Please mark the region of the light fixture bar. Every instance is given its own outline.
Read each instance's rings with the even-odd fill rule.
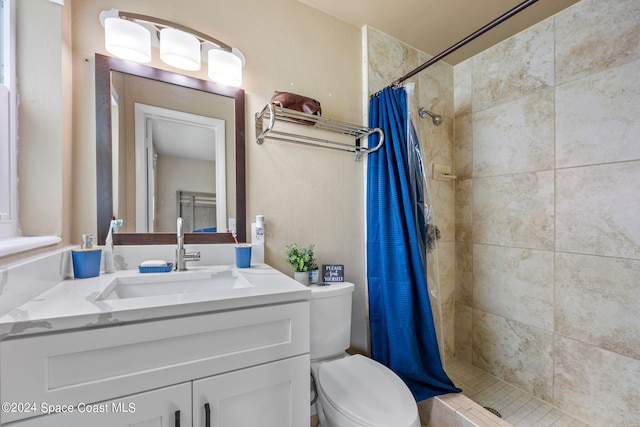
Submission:
[[[232,47],[208,35],[190,28],[174,22],[150,16],[139,14],[122,11],[118,11],[118,17],[132,20],[143,21],[157,27],[157,26],[174,28],[191,34],[203,41],[209,42],[214,44],[225,51],[232,52]]]

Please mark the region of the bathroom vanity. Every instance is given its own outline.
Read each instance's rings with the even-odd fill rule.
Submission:
[[[63,281],[0,319],[0,395],[3,405],[0,420],[2,426],[192,426],[235,426],[256,425],[277,427],[306,425],[309,421],[309,290],[268,266],[261,264],[240,272],[231,266],[198,267],[186,272],[142,274],[132,269],[90,279]],[[199,289],[200,280],[226,282],[210,291]],[[127,285],[150,285],[151,293],[141,295]],[[190,281],[193,288],[182,293],[171,286]],[[132,292],[118,291],[117,286]]]

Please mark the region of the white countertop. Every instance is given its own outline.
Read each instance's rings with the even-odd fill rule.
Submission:
[[[119,270],[111,274],[103,274],[94,278],[65,280],[13,310],[0,318],[0,339],[31,334],[48,333],[110,325],[121,323],[197,314],[225,310],[248,308],[254,306],[308,300],[310,296],[310,290],[296,281],[265,264],[252,264],[251,268],[237,270],[251,283],[252,287],[217,291],[213,293],[189,293],[174,295],[105,300],[99,298],[116,278],[142,275],[136,270]],[[193,266],[187,272],[147,273],[143,275],[159,274],[163,276],[174,275],[177,279],[188,276],[190,272],[235,270],[235,265]]]

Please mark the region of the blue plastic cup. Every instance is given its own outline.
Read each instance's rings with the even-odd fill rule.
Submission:
[[[100,272],[101,254],[101,249],[97,248],[96,249],[80,250],[72,250],[72,257],[74,273],[74,278],[81,279],[99,276]]]
[[[240,245],[235,247],[236,263],[237,268],[249,268],[251,265],[251,245]]]

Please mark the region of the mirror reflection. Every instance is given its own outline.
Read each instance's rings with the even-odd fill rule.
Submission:
[[[96,54],[96,118],[97,140],[98,240],[103,243],[112,216],[124,220],[118,236],[130,243],[154,243],[171,242],[171,238],[156,233],[175,233],[177,215],[185,219],[185,231],[198,234],[223,233],[235,219],[239,240],[245,241],[244,134],[244,91],[238,89]],[[204,242],[227,242],[231,237],[200,239]]]
[[[229,168],[228,178],[226,164],[233,165],[234,127],[225,125],[233,122],[234,99],[173,85],[115,71],[111,75],[112,101],[113,215],[125,221],[121,232],[175,232],[177,215],[185,218],[185,232],[214,232],[227,229],[227,218],[235,218],[234,202],[235,198],[233,167]],[[224,158],[229,150],[229,158]]]
[[[225,152],[225,120],[135,103],[135,134],[136,156],[146,159],[145,167],[136,169],[136,232],[167,232],[175,230],[177,216],[184,218],[184,232],[214,232],[225,230],[227,221],[226,199]],[[117,197],[114,193],[114,203]],[[114,211],[118,211],[114,204]]]

